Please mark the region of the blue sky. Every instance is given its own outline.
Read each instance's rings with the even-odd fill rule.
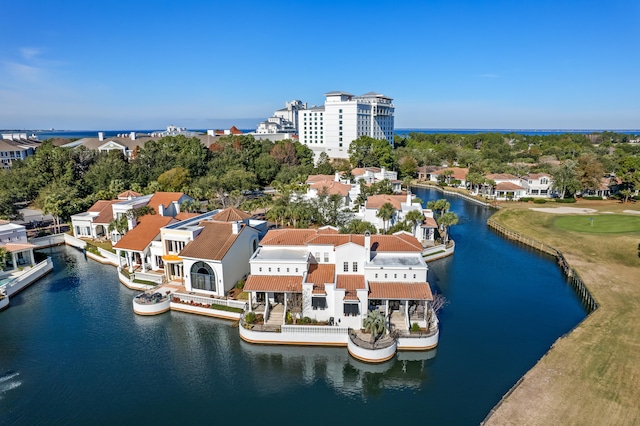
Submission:
[[[640,129],[640,0],[581,1],[563,0],[481,1],[332,1],[313,2],[281,1],[122,1],[0,1],[4,30],[0,39],[0,128],[121,129],[165,128],[168,123],[192,128],[213,128],[235,124],[242,128],[252,127],[293,98],[320,105],[327,91],[342,90],[357,94],[376,91],[394,98],[397,128]]]

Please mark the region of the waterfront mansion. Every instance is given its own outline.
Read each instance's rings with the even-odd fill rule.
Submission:
[[[427,279],[427,265],[422,256],[423,246],[415,237],[405,232],[399,232],[392,235],[371,235],[339,234],[335,228],[327,226],[319,229],[287,229],[269,230],[250,260],[250,272],[243,291],[250,293],[249,309],[255,309],[259,313],[266,308],[265,317],[276,323],[286,324],[288,311],[290,317],[304,317],[338,326],[360,329],[369,310],[379,310],[384,314],[391,329],[405,334],[415,322],[423,329],[433,328],[436,317],[429,314],[429,303],[433,298]]]

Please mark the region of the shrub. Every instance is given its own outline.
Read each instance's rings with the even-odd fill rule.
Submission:
[[[418,323],[414,322],[411,327],[410,331],[413,332],[419,332],[420,330],[420,325],[419,327]]]
[[[301,324],[303,324],[307,325],[312,323],[312,319],[309,317],[306,316],[301,319]]]
[[[560,199],[556,199],[556,203],[576,203],[576,199],[574,198],[568,198],[562,199],[558,198]]]
[[[604,199],[600,196],[583,196],[585,197],[581,197],[585,200],[602,200]]]
[[[534,198],[532,197],[521,197],[519,200],[519,201],[524,202],[534,201]]]
[[[245,280],[243,279],[241,280],[240,280],[236,283],[235,288],[239,289],[243,289],[243,288],[245,284]]]
[[[288,311],[286,314],[286,316],[285,320],[286,324],[291,324],[293,323],[293,319],[291,314],[292,313]]]
[[[537,198],[532,201],[536,204],[543,204],[547,202],[547,200],[543,198]]]
[[[256,316],[255,312],[248,312],[245,316],[245,321],[249,324],[253,324],[256,320]]]

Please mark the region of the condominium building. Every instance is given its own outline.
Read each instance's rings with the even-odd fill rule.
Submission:
[[[351,142],[361,136],[367,136],[377,139],[384,139],[393,145],[394,122],[394,106],[391,98],[375,92],[370,92],[360,96],[355,96],[346,92],[335,91],[326,93],[324,105],[298,111],[299,141],[312,149],[317,157],[322,152],[326,152],[330,158],[348,158],[348,149]]]

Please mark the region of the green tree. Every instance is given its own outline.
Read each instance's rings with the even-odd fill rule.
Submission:
[[[10,252],[5,249],[7,248],[1,247],[0,248],[0,270],[4,270],[6,268],[8,263],[12,260],[12,256]]]
[[[553,177],[553,187],[559,194],[560,198],[564,198],[568,194],[572,194],[579,190],[581,185],[577,177],[576,168],[576,163],[572,160],[565,160],[562,164],[554,168],[551,173]]]
[[[415,236],[416,234],[416,230],[417,226],[423,222],[425,218],[423,212],[419,210],[412,210],[407,213],[404,220],[410,221],[413,225],[413,235]]]
[[[180,205],[180,211],[182,212],[186,212],[195,213],[200,212],[202,208],[202,204],[199,201],[191,199],[193,200],[189,200],[183,201]]]
[[[386,330],[386,323],[385,318],[381,312],[377,310],[372,311],[368,311],[367,315],[363,321],[363,327],[365,331],[371,334],[371,342],[374,343]]]
[[[340,233],[347,234],[364,234],[367,230],[372,234],[376,234],[377,232],[375,225],[367,221],[360,219],[354,219],[343,225],[340,229]]]
[[[315,173],[318,174],[330,175],[335,173],[335,169],[331,163],[329,156],[325,152],[321,152],[319,156],[318,161],[315,168]]]
[[[443,231],[443,243],[446,244],[449,239],[449,228],[454,225],[458,223],[458,218],[456,214],[452,212],[446,212],[437,219],[438,223]]]
[[[180,191],[190,183],[191,181],[189,170],[181,167],[175,167],[165,172],[158,176],[157,181],[163,191],[176,192]]]
[[[445,199],[437,199],[439,200],[429,201],[427,204],[427,208],[437,213],[437,215],[441,216],[445,213],[450,209],[450,203]]]
[[[384,231],[387,232],[388,223],[393,216],[395,214],[396,210],[391,203],[387,202],[381,206],[375,216],[383,220]]]

